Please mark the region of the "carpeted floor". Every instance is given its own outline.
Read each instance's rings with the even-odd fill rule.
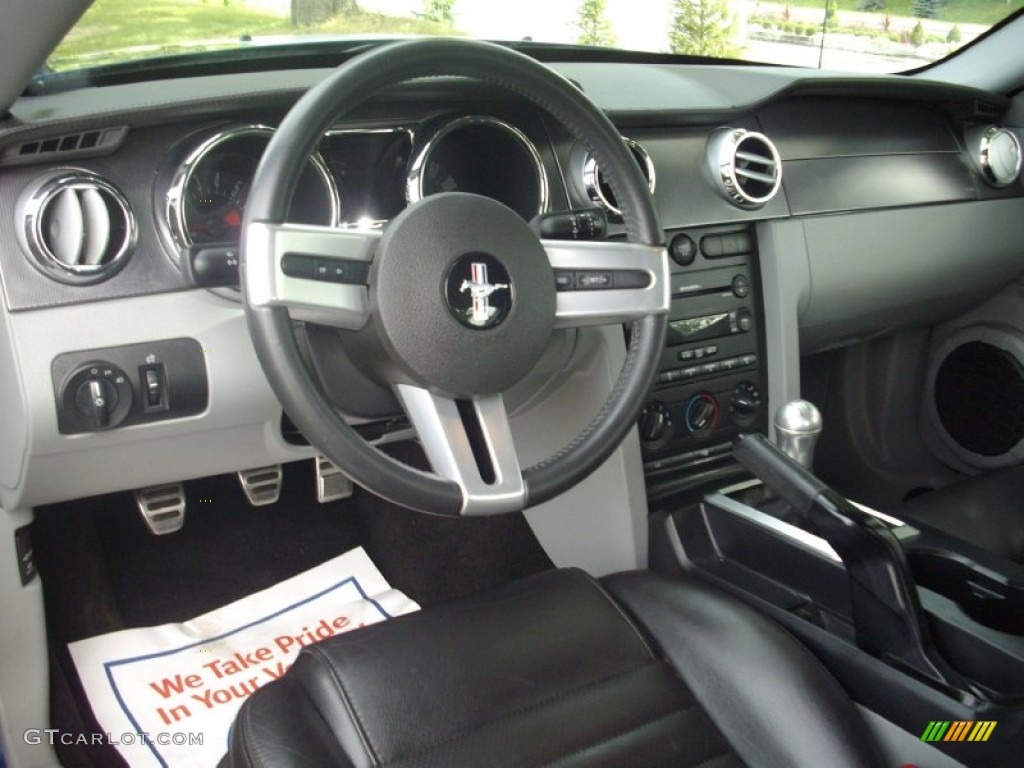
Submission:
[[[460,520],[429,517],[388,503],[358,488],[352,498],[322,505],[316,502],[312,460],[286,465],[281,501],[261,508],[248,505],[234,474],[186,482],[188,501],[185,525],[181,532],[159,537],[151,535],[139,516],[131,493],[121,493],[38,508],[33,529],[34,553],[44,586],[51,651],[51,703],[53,726],[81,733],[94,728],[65,647],[68,642],[119,629],[185,620],[265,588],[361,544],[389,582],[425,607],[477,592],[552,567],[522,515]],[[59,754],[65,765],[121,765],[111,749],[70,749]],[[414,445],[396,446],[402,460],[419,465],[423,459]]]

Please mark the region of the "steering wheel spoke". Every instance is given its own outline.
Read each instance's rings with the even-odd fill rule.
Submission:
[[[555,273],[557,286],[555,328],[576,327],[627,322],[653,314],[667,314],[670,302],[670,271],[667,252],[664,247],[624,241],[599,242],[544,240],[543,244]]]
[[[253,222],[246,228],[246,280],[247,300],[252,307],[285,306],[294,318],[357,331],[369,318],[367,273],[381,235],[378,230],[340,229],[320,226]]]
[[[525,488],[504,402],[500,394],[457,400],[432,393],[425,389],[409,385],[395,385],[396,393],[415,429],[435,473],[456,483],[463,492],[462,515],[489,515],[523,509]]]

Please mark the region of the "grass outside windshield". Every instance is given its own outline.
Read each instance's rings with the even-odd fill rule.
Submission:
[[[145,58],[294,40],[298,36],[353,36],[458,35],[497,40],[520,40],[610,46],[633,50],[741,58],[751,61],[867,72],[892,72],[916,68],[943,58],[988,30],[991,26],[1024,7],[1024,0],[795,0],[791,2],[758,2],[754,0],[97,0],[48,60],[52,71],[93,67]]]

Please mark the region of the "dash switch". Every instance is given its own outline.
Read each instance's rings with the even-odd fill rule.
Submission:
[[[167,407],[166,394],[166,378],[163,363],[145,365],[140,368],[140,374],[145,411],[159,410]]]

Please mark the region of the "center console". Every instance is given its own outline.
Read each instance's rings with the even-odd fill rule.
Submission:
[[[655,500],[676,493],[724,463],[730,463],[731,442],[742,430],[765,431],[767,427],[767,392],[763,314],[755,235],[751,226],[733,226],[686,229],[669,233],[669,251],[673,260],[672,297],[667,338],[654,388],[638,422],[649,499]]]
[[[886,756],[913,765],[1018,766],[1024,738],[1024,568],[918,523],[912,525],[846,500],[810,473],[815,428],[820,429],[820,419],[805,418],[812,405],[798,400],[781,408],[774,421],[809,426],[801,441],[781,439],[778,448],[753,432],[736,440],[732,454],[757,477],[703,493],[695,503],[682,494],[652,515],[650,564],[652,569],[672,576],[686,574],[717,585],[775,619],[811,649],[858,703],[908,736]],[[927,741],[930,752],[916,754],[909,748]]]
[[[774,431],[781,450],[803,474],[774,463],[750,474],[736,459],[750,456],[736,444],[760,445],[770,430],[768,352],[757,239],[753,227],[734,225],[669,231],[669,252],[674,262],[669,327],[656,381],[638,421],[648,498],[651,505],[649,563],[653,571],[712,583],[775,619],[811,649],[863,709],[893,730],[883,752],[897,764],[949,766],[1017,766],[1024,747],[1024,568],[941,533],[849,503],[809,473],[821,418],[810,403],[792,401],[775,414]]]

